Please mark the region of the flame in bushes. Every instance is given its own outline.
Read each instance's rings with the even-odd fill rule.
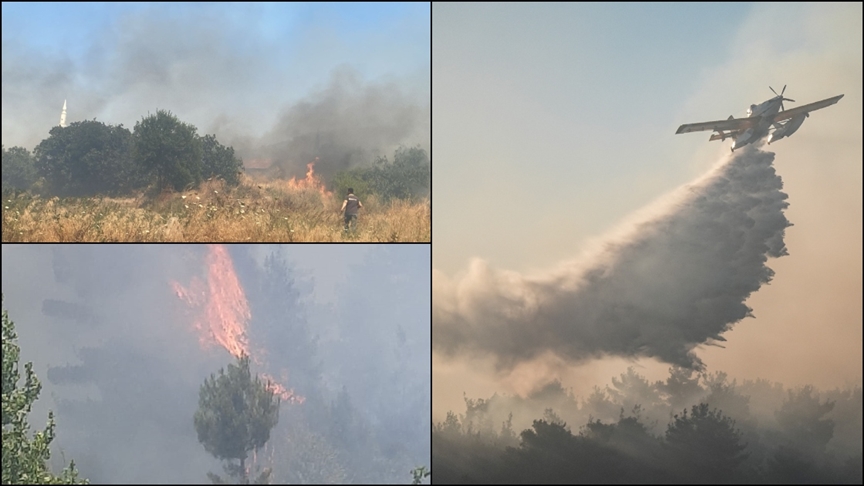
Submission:
[[[327,191],[325,185],[319,176],[316,175],[314,169],[315,164],[318,160],[317,156],[315,160],[307,164],[307,172],[304,179],[297,180],[295,176],[287,181],[288,187],[292,189],[312,189],[316,190],[324,197],[332,197],[333,193],[331,191]]]

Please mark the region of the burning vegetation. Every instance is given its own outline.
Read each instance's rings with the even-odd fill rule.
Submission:
[[[346,246],[345,285],[327,299],[314,279],[286,258],[326,257],[336,247],[267,247],[239,245],[53,245],[3,253],[4,286],[21,306],[22,321],[39,323],[21,329],[44,330],[45,339],[30,340],[27,348],[51,357],[42,390],[52,397],[58,425],[56,443],[92,483],[200,483],[209,470],[226,479],[216,458],[229,467],[231,483],[241,469],[250,483],[270,471],[270,483],[410,483],[410,468],[430,464],[429,245]]]
[[[224,245],[210,244],[205,259],[207,273],[206,281],[194,276],[187,289],[174,280],[170,283],[179,298],[188,304],[193,318],[193,324],[203,348],[210,349],[217,345],[229,352],[235,358],[251,357],[255,364],[262,365],[261,352],[251,353],[247,331],[247,326],[252,316],[244,291],[238,279],[230,256]],[[261,374],[268,382],[268,388],[285,400],[292,403],[303,403],[303,397],[298,396],[267,374]]]

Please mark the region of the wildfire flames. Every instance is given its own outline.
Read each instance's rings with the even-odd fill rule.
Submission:
[[[206,282],[194,276],[187,289],[175,281],[171,283],[178,297],[189,304],[194,316],[194,326],[198,333],[199,341],[204,349],[208,349],[217,344],[234,356],[248,355],[257,364],[261,364],[256,353],[251,353],[246,331],[246,327],[251,317],[247,299],[234,270],[232,261],[225,245],[208,245],[209,250],[205,260],[208,273]],[[284,400],[294,403],[302,403],[305,398],[298,396],[268,375],[261,373],[262,378],[269,381],[269,388]]]
[[[314,168],[319,159],[317,156],[314,161],[307,163],[307,171],[304,178],[298,180],[296,176],[288,180],[283,179],[279,179],[277,183],[280,183],[290,190],[305,190],[309,189],[314,190],[320,193],[322,197],[329,198],[333,196],[333,192],[327,190],[324,182],[319,175],[316,175]],[[246,167],[252,169],[270,169],[273,165],[273,159],[261,158],[259,159],[248,159],[244,162]]]
[[[330,191],[327,191],[323,182],[319,177],[315,175],[314,168],[315,164],[318,160],[317,156],[315,160],[307,164],[307,172],[304,179],[296,180],[296,176],[287,181],[288,187],[295,189],[314,189],[320,192],[323,197],[330,197],[334,194]]]

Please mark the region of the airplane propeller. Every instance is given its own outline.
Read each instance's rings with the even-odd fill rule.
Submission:
[[[783,95],[785,93],[786,85],[784,85],[783,89],[782,89],[780,94],[777,94],[775,90],[771,87],[769,85],[769,89],[776,95],[781,98],[781,108],[784,112],[785,110],[785,106],[784,108],[783,101],[788,101],[795,102],[795,100],[784,98]]]

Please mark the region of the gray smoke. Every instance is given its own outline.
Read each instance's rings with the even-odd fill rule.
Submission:
[[[2,139],[6,148],[17,145],[32,150],[58,122],[64,98],[68,100],[68,123],[93,119],[110,124],[122,124],[131,130],[136,122],[160,109],[172,111],[181,121],[197,126],[199,134],[215,134],[221,143],[234,146],[237,154],[245,160],[270,159],[288,176],[305,174],[306,164],[319,157],[315,172],[330,175],[343,168],[372,160],[378,155],[392,155],[394,147],[419,145],[430,151],[430,81],[428,67],[411,64],[382,76],[359,72],[368,65],[387,65],[405,55],[391,50],[380,38],[407,34],[382,25],[377,37],[364,38],[367,49],[348,45],[342,51],[356,53],[346,64],[332,42],[321,42],[330,32],[332,19],[315,18],[293,27],[294,40],[287,45],[258,28],[268,14],[262,6],[235,9],[211,4],[189,10],[156,3],[128,11],[109,24],[86,34],[86,42],[68,46],[32,46],[4,31],[2,50]],[[419,36],[429,23],[409,18]],[[83,50],[83,55],[74,55],[73,48]],[[405,39],[393,38],[391,46]]]
[[[607,355],[632,357],[643,356],[693,369],[704,367],[692,351],[697,346],[724,340],[721,335],[752,312],[744,302],[750,294],[772,279],[773,271],[765,265],[768,258],[787,255],[783,240],[785,227],[790,226],[782,211],[788,206],[781,182],[772,165],[774,154],[746,146],[706,178],[684,189],[681,195],[661,213],[633,226],[625,236],[608,242],[600,254],[582,262],[565,263],[547,273],[532,277],[491,269],[485,262],[475,259],[465,277],[456,283],[442,282],[442,276],[436,275],[433,309],[433,344],[435,351],[449,357],[492,356],[500,369],[507,369],[550,352],[571,363]]]
[[[282,176],[304,176],[307,163],[317,159],[315,170],[327,179],[340,170],[360,165],[367,165],[380,157],[391,157],[398,145],[419,145],[429,150],[429,109],[416,104],[395,82],[377,83],[364,83],[356,71],[346,66],[333,70],[328,86],[310,95],[306,98],[282,110],[282,114],[271,130],[259,140],[238,139],[233,143],[239,152],[257,159],[263,159],[278,167]]]

